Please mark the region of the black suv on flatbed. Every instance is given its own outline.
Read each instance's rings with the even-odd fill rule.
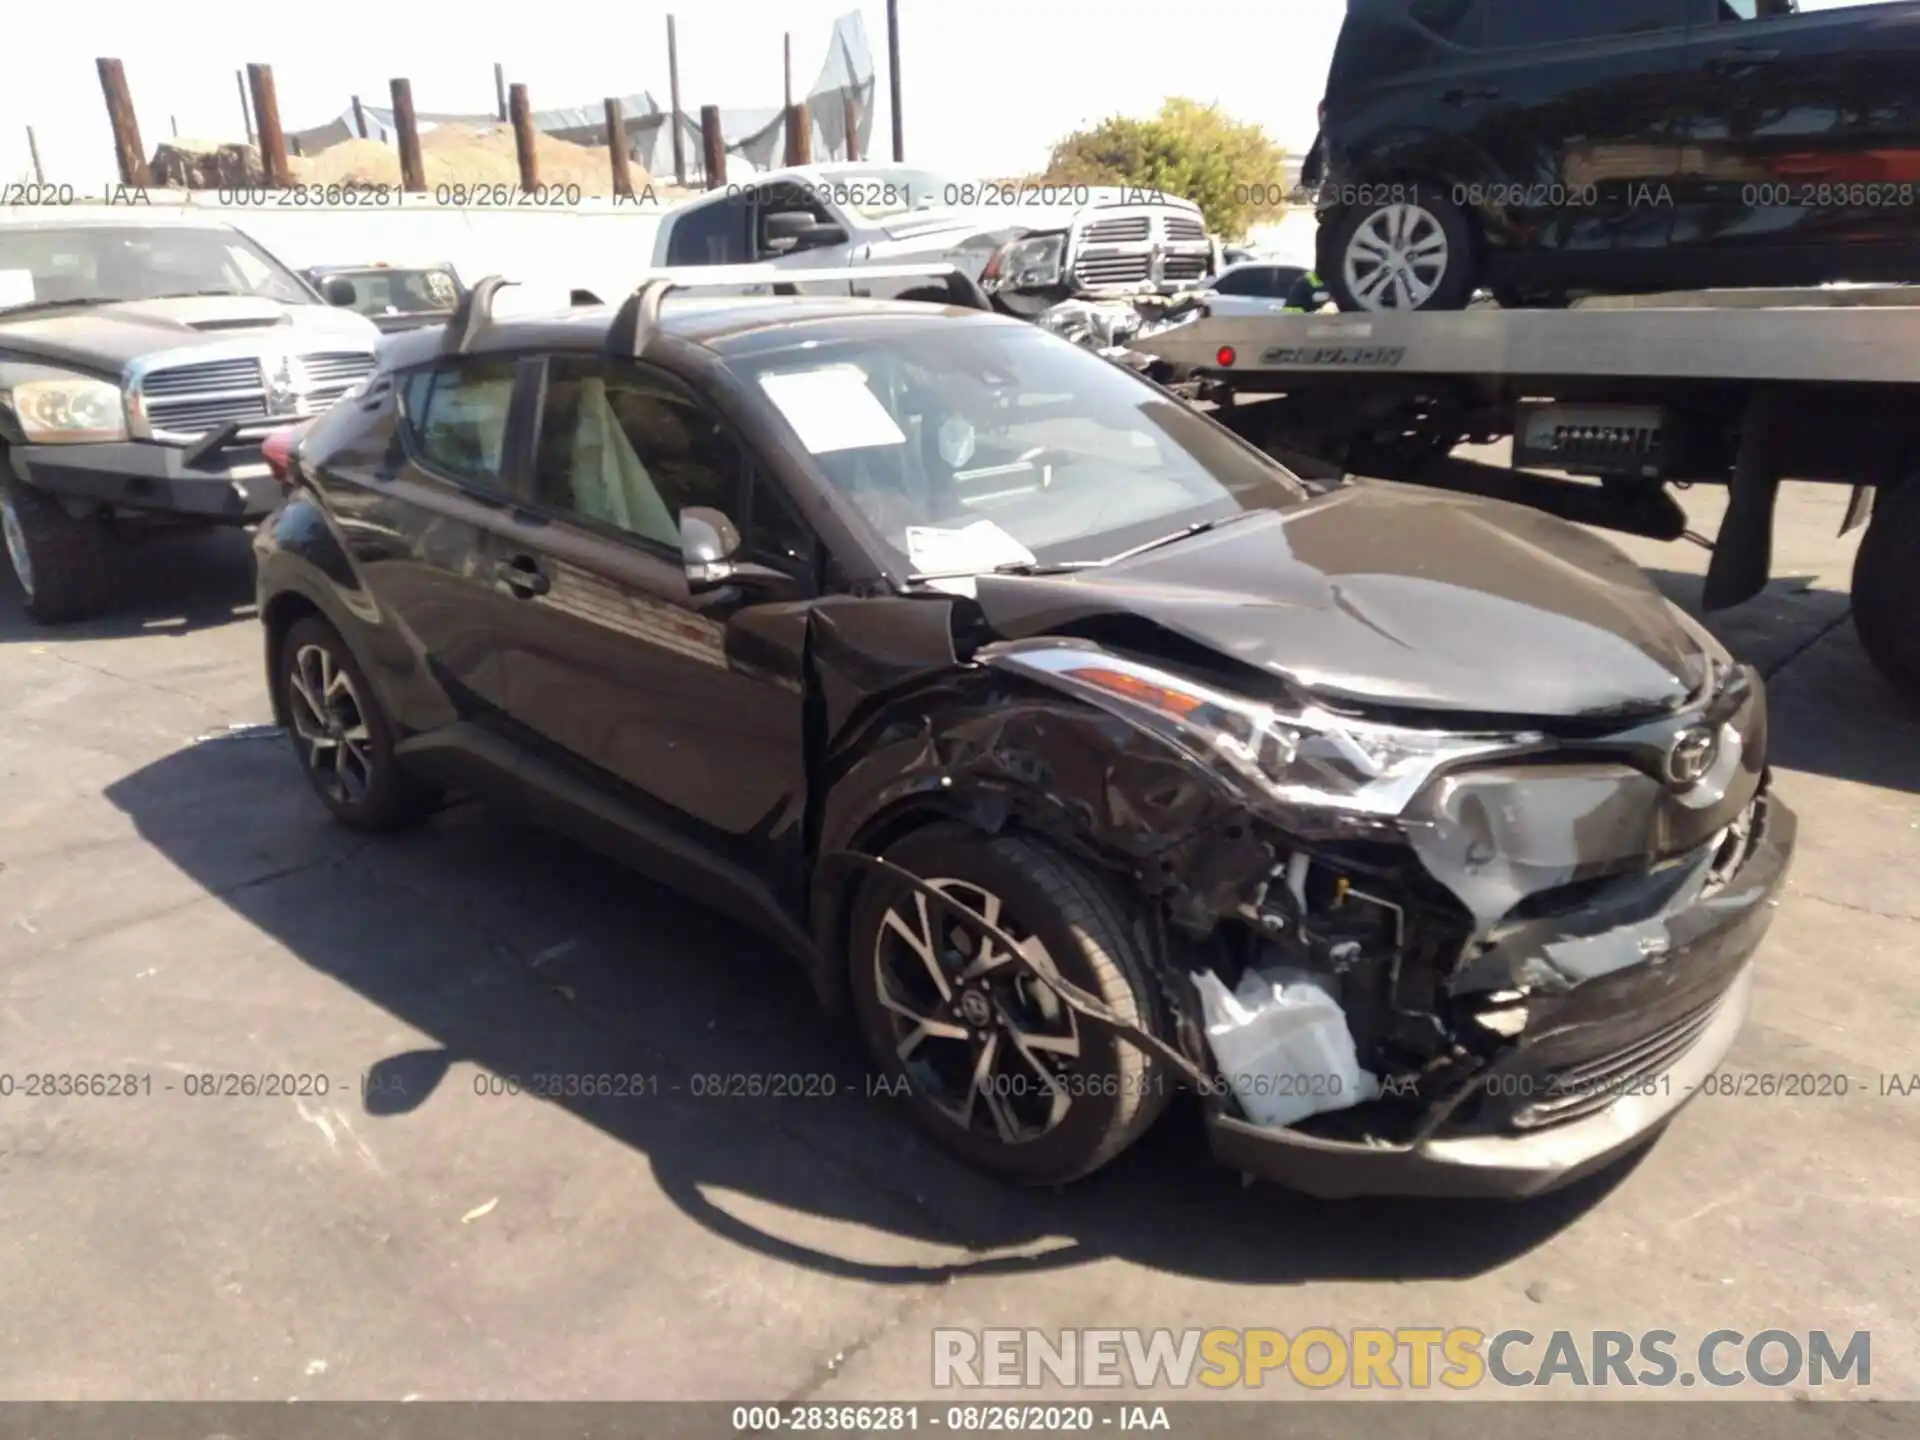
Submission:
[[[1344,309],[1460,309],[1484,286],[1507,304],[1559,304],[1572,292],[1622,292],[1916,279],[1920,264],[1920,2],[1887,0],[1799,14],[1795,0],[1351,0],[1322,103],[1322,133],[1304,181],[1320,190],[1319,269]]]
[[[311,287],[246,236],[220,221],[131,209],[0,214],[0,528],[30,616],[48,622],[86,618],[108,608],[112,593],[111,538],[163,526],[246,524],[266,514],[279,497],[258,442],[270,429],[325,409],[371,373],[379,332],[363,317],[325,305]]]

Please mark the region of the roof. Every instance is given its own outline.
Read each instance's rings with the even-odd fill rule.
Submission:
[[[1029,323],[968,308],[840,296],[786,296],[670,297],[660,315],[659,331],[729,355],[789,346],[805,340],[844,339],[855,330],[878,324],[912,327],[960,323],[989,324],[1030,331]],[[619,306],[598,304],[545,315],[516,317],[491,323],[479,332],[468,352],[475,355],[511,353],[527,350],[600,352]],[[442,330],[437,328],[404,333],[388,343],[385,351],[393,368],[419,364],[440,351]]]

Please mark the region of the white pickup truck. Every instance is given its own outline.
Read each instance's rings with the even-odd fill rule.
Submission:
[[[924,263],[953,264],[978,281],[998,308],[1031,318],[1075,294],[1188,288],[1217,269],[1218,251],[1196,204],[1143,188],[960,180],[919,168],[879,162],[842,162],[768,172],[679,204],[661,217],[651,258],[655,268],[756,264],[824,269],[844,264],[854,270]],[[855,275],[849,290],[899,298],[944,299],[944,289],[913,289],[913,282],[861,284]]]

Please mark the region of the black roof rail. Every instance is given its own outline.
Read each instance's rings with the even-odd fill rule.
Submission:
[[[952,305],[964,308],[991,310],[991,302],[977,282],[963,270],[953,265],[919,265],[866,268],[792,269],[761,265],[700,267],[660,272],[642,282],[622,303],[608,331],[605,344],[609,352],[636,359],[643,351],[659,320],[661,306],[669,292],[681,289],[766,284],[777,297],[798,296],[800,285],[809,283],[854,284],[872,280],[921,278],[943,282]]]
[[[518,282],[497,274],[487,276],[474,284],[462,298],[444,328],[443,353],[464,354],[469,352],[474,341],[489,321],[493,299],[500,289]]]

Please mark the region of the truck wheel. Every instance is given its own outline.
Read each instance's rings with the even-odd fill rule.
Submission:
[[[1422,186],[1400,203],[1353,207],[1335,221],[1327,250],[1332,264],[1322,272],[1341,311],[1461,310],[1469,304],[1477,288],[1478,251],[1474,227],[1465,212],[1432,187]]]
[[[111,598],[109,536],[104,522],[96,517],[74,518],[51,496],[10,477],[0,483],[0,526],[9,560],[23,592],[25,613],[43,624],[89,619],[107,609]]]
[[[1060,1185],[1097,1170],[1139,1137],[1164,1108],[1175,1082],[1162,1062],[1065,1006],[1054,992],[909,889],[879,876],[860,895],[850,932],[850,981],[858,1023],[884,1078],[901,1089],[921,1124],[941,1143],[977,1167],[1023,1184]],[[1152,975],[1121,903],[1102,879],[1040,843],[1015,835],[992,836],[945,824],[916,832],[889,847],[884,857],[971,908],[1021,942],[1022,952],[1153,1034],[1165,1032]]]
[[[1851,594],[1855,629],[1872,663],[1909,701],[1920,705],[1920,475],[1877,494],[1875,512],[1858,549],[1852,580]]]

